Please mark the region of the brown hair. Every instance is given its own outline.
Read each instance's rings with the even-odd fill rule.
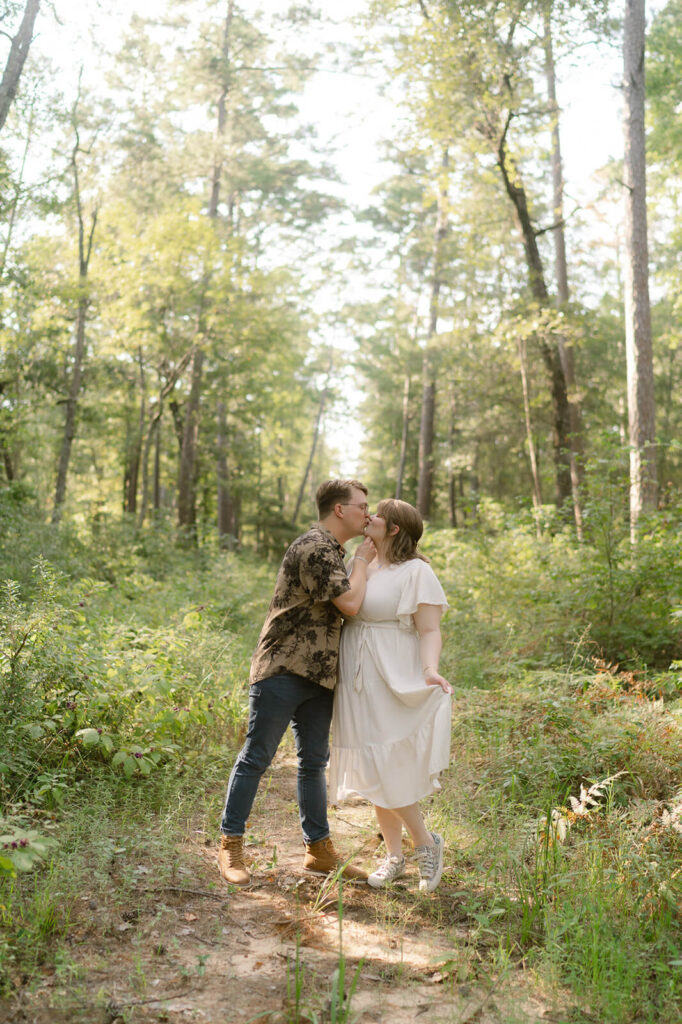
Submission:
[[[417,544],[423,533],[423,520],[421,515],[415,507],[406,502],[399,499],[384,499],[378,503],[376,514],[385,520],[386,524],[385,558],[390,563],[400,563],[415,558],[428,561],[417,549]],[[390,535],[390,531],[396,524],[399,528],[395,534]]]
[[[365,485],[355,479],[331,479],[323,482],[318,488],[316,494],[316,501],[319,519],[324,519],[330,514],[337,503],[349,502],[354,488],[360,490],[367,496],[368,491]]]

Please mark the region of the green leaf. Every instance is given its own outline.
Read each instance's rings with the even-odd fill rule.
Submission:
[[[128,755],[126,755],[123,762],[123,768],[124,772],[128,778],[132,777],[135,772],[136,766],[136,760]]]
[[[0,875],[8,875],[11,877],[16,877],[16,868],[12,860],[3,855],[0,855]]]
[[[12,860],[17,870],[22,872],[32,870],[35,864],[36,859],[28,849],[18,849],[12,852]]]
[[[100,741],[100,735],[96,728],[86,728],[77,731],[75,735],[81,738],[85,746],[92,746],[97,745]]]

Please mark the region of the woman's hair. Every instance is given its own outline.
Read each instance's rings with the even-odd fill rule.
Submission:
[[[391,563],[401,563],[411,559],[417,558],[428,561],[417,549],[417,544],[423,533],[423,522],[422,517],[418,510],[408,503],[399,499],[384,499],[378,503],[376,514],[385,520],[386,526],[385,556],[387,561]],[[399,528],[395,534],[390,535],[391,530],[396,524]]]

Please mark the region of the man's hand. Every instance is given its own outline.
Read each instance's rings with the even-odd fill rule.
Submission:
[[[376,555],[376,550],[375,545],[372,539],[366,536],[356,550],[353,557],[365,559],[368,564]]]
[[[346,617],[351,617],[357,614],[364,597],[367,579],[367,571],[368,564],[375,555],[376,551],[373,541],[366,537],[359,546],[354,555],[353,565],[349,579],[350,583],[350,589],[338,597],[332,599],[334,606]]]

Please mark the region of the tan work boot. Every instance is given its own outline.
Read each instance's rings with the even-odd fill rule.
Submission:
[[[221,839],[221,848],[218,855],[218,862],[221,875],[228,883],[238,885],[247,885],[250,881],[250,875],[244,863],[243,850],[243,836],[234,836],[222,834]]]
[[[306,852],[304,860],[304,869],[313,873],[327,875],[337,872],[345,861],[335,850],[332,839],[329,837],[311,844],[306,843]],[[346,863],[340,876],[346,881],[367,882],[367,873]]]

